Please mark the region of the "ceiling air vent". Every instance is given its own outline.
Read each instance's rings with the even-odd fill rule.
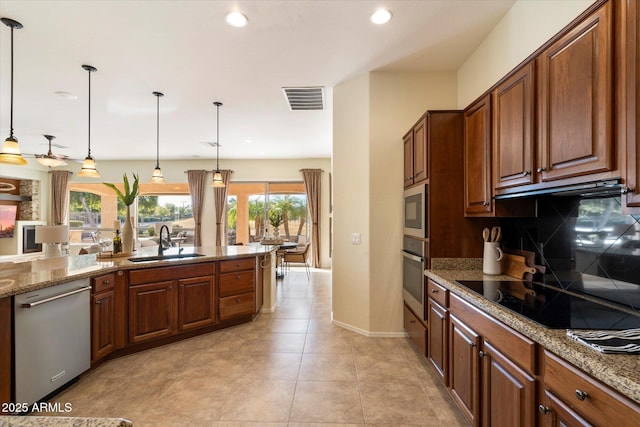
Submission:
[[[284,87],[282,88],[289,104],[291,110],[324,110],[323,87]]]

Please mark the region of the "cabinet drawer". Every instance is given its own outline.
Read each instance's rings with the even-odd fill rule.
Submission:
[[[421,355],[426,356],[426,337],[427,329],[422,323],[406,305],[404,307],[404,327],[407,332],[413,341],[420,352]]]
[[[133,285],[156,282],[166,280],[178,280],[192,277],[215,276],[215,263],[211,263],[199,263],[188,265],[179,265],[167,267],[155,267],[133,270],[129,271],[129,284]]]
[[[113,289],[115,282],[115,273],[111,273],[95,277],[92,279],[93,283],[93,293],[99,293],[103,291]]]
[[[447,289],[435,282],[428,278],[427,289],[427,296],[435,301],[444,307],[448,307],[449,302],[448,299],[449,293],[448,289]]]
[[[255,268],[255,258],[244,258],[242,259],[237,259],[220,261],[220,273],[232,272],[246,270],[251,270]]]
[[[590,377],[559,357],[545,350],[544,355],[544,381],[545,387],[553,392],[567,406],[589,422],[596,425],[629,425],[629,420],[640,419],[640,406],[634,402],[614,391],[598,381]]]
[[[252,269],[251,271],[244,271],[236,273],[221,274],[219,280],[219,296],[222,297],[254,291],[254,277],[255,273]]]
[[[220,320],[224,320],[239,316],[255,314],[255,293],[246,293],[244,294],[221,298],[219,300],[219,316]]]

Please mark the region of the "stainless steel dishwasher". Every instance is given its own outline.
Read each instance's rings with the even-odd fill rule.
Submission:
[[[90,290],[89,279],[82,279],[14,296],[15,333],[15,382],[16,402],[33,404],[90,368]]]

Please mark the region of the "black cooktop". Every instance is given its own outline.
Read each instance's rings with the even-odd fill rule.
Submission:
[[[482,281],[457,281],[457,283],[497,303],[546,327],[561,329],[589,329],[620,330],[634,328],[640,328],[640,313],[633,314],[623,309],[617,309],[609,304],[598,302],[594,299],[588,299],[567,293],[555,287],[531,282],[519,281],[480,280]]]

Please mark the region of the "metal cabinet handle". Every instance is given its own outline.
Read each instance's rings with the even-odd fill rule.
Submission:
[[[433,294],[435,294],[439,291],[436,289],[432,289],[431,292]]]
[[[523,176],[527,176],[531,174],[531,171],[523,171],[522,174]]]
[[[408,322],[410,323],[416,323],[416,320],[413,320],[413,319]]]
[[[101,300],[97,300],[95,303],[95,304],[100,305],[101,304]]]
[[[542,172],[546,171],[546,169],[542,167],[540,167],[535,170],[539,173],[543,173]]]
[[[635,193],[634,192],[634,187],[627,186],[623,186],[621,189],[621,194]]]
[[[236,301],[236,303],[240,303],[241,302],[240,298],[237,298]]]
[[[540,404],[538,407],[539,411],[544,415],[548,414],[550,412],[550,408],[544,405]]]
[[[107,279],[102,282],[106,285],[110,284],[110,281]]]
[[[483,351],[479,351],[479,357],[481,358],[483,358],[488,354]]]
[[[481,204],[484,206],[489,206],[490,204],[490,202],[485,201]]]
[[[576,389],[575,394],[578,400],[583,401],[588,397],[588,393],[587,392]]]

